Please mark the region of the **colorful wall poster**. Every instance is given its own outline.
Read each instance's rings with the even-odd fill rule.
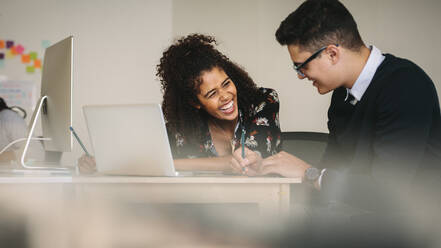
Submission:
[[[35,73],[37,69],[40,70],[42,69],[42,58],[38,58],[38,54],[36,51],[32,51],[26,52],[26,48],[21,44],[15,41],[6,39],[0,39],[0,69],[5,67],[6,63],[10,60],[16,59],[18,57],[25,68],[25,72],[30,74]],[[44,39],[41,43],[43,50],[50,46],[50,41]]]

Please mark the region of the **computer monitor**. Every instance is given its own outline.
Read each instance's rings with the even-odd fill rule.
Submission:
[[[41,117],[41,121],[43,138],[49,139],[44,141],[44,147],[46,152],[58,152],[56,153],[69,152],[72,150],[72,137],[69,128],[72,124],[72,95],[73,73],[73,36],[71,36],[49,47],[45,50],[43,67],[42,71],[41,92],[41,96],[38,102],[30,123],[30,128],[23,153],[21,157],[21,164],[24,168],[33,169],[40,169],[45,167],[28,166],[25,162],[26,153],[35,130],[36,123],[39,117]]]

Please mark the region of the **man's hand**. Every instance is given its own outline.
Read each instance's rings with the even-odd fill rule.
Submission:
[[[284,151],[279,152],[279,153],[269,157],[263,160],[261,166],[260,171],[259,171],[261,175],[274,174],[278,174],[285,177],[291,177],[293,178],[304,177],[306,169],[312,167],[308,163]]]
[[[243,174],[249,176],[255,176],[261,174],[259,173],[262,161],[262,158],[260,154],[253,151],[245,147],[245,158],[242,158],[242,149],[240,148],[234,151],[232,160],[231,161],[232,168],[234,173]]]

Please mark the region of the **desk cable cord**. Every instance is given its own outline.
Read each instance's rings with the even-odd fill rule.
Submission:
[[[22,138],[15,140],[10,143],[3,148],[0,152],[0,156],[3,153],[9,148],[13,145],[17,143],[22,141],[26,141],[28,139],[26,138]],[[43,138],[33,137],[35,138],[31,138],[31,140],[44,140],[48,141],[52,139],[48,138]]]

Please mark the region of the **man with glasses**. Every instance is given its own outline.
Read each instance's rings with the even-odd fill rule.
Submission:
[[[338,0],[307,0],[302,4],[281,23],[276,33],[277,41],[282,45],[286,45],[298,77],[311,81],[321,95],[332,92],[332,98],[328,113],[329,142],[321,164],[311,165],[292,154],[282,152],[263,160],[251,151],[246,150],[246,158],[242,159],[240,154],[234,154],[233,167],[244,170],[247,175],[258,175],[277,174],[288,177],[301,177],[320,191],[320,195],[331,201],[341,202],[369,211],[393,211],[400,207],[414,205],[422,194],[431,198],[439,198],[441,157],[441,119],[438,97],[433,83],[423,70],[412,62],[382,52],[374,46],[367,46],[363,43],[354,19],[347,9]]]

